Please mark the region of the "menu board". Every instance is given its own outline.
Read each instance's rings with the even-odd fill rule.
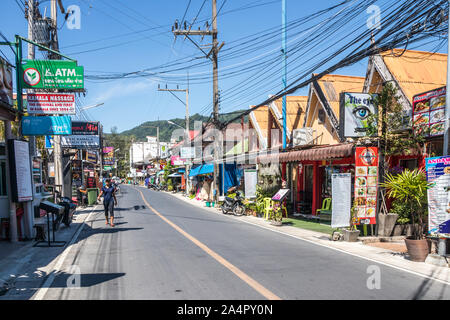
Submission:
[[[332,174],[332,216],[331,227],[334,228],[347,227],[350,225],[351,203],[351,173],[339,173],[337,174]]]
[[[428,202],[428,220],[429,232],[431,233],[450,234],[450,157],[446,156],[442,157],[426,158],[426,168],[427,182],[431,183],[431,188],[429,188],[427,192]]]
[[[29,152],[29,147],[28,142],[19,140],[8,140],[8,152],[10,169],[11,175],[10,174],[13,202],[21,202],[32,201],[33,199],[31,164]]]
[[[255,198],[256,196],[257,175],[257,170],[245,170],[244,174],[245,194],[246,198]]]
[[[357,224],[376,224],[377,197],[378,195],[378,164],[379,160],[378,155],[378,147],[357,147],[355,161],[356,166],[355,171],[355,186],[354,190],[355,194],[355,200]]]
[[[446,95],[446,86],[438,89],[414,96],[413,99],[413,126],[416,133],[421,133],[426,128],[430,128],[429,136],[433,137],[443,135],[445,127],[445,117]]]
[[[280,201],[280,202],[284,200],[290,190],[291,189],[280,189],[272,198],[273,201]]]

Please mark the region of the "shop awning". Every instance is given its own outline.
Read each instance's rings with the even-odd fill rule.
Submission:
[[[205,164],[194,167],[190,170],[189,176],[191,177],[203,174],[209,174],[214,172],[214,165],[212,164]]]
[[[258,162],[270,162],[275,161],[283,163],[289,162],[306,161],[317,161],[350,157],[354,155],[353,144],[338,144],[340,145],[335,145],[323,147],[318,147],[309,149],[294,151],[285,152],[277,154],[273,154],[265,156],[258,157]]]

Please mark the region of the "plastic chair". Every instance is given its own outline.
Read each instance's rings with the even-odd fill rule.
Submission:
[[[282,210],[284,211],[286,218],[288,218],[288,214],[286,206],[284,202],[282,204]]]
[[[269,218],[270,214],[273,209],[273,202],[271,198],[265,198],[263,199],[264,207],[264,217],[267,221]]]
[[[325,198],[323,201],[322,208],[316,210],[316,214],[318,214],[324,212],[329,212],[331,211],[331,207],[332,199],[330,198]]]

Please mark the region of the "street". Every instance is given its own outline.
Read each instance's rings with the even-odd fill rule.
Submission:
[[[48,299],[195,299],[202,300],[275,299],[450,299],[450,287],[445,284],[360,258],[238,221],[234,218],[212,213],[184,202],[166,193],[123,185],[118,200],[118,206],[115,211],[116,227],[106,226],[101,205],[91,214],[79,236],[49,288],[42,288],[33,298]],[[368,281],[374,264],[380,271],[380,288],[370,288]],[[80,273],[79,281],[73,276]]]

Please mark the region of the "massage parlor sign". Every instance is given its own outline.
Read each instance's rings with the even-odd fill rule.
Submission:
[[[377,147],[357,147],[355,161],[356,166],[355,173],[355,203],[356,211],[355,224],[376,224],[377,194],[378,196],[378,167],[379,159]]]

